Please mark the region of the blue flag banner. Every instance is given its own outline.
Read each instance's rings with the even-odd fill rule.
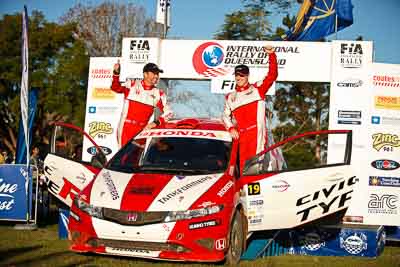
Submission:
[[[22,118],[21,120],[20,118],[19,129],[18,138],[17,142],[16,157],[15,163],[18,164],[26,164],[27,162],[27,151],[29,151],[29,144],[27,149],[24,127],[23,126]],[[32,133],[32,129],[35,115],[38,98],[38,88],[34,88],[30,90],[29,94],[28,123],[27,127],[28,125],[29,140],[31,140]]]
[[[283,40],[292,41],[313,41],[318,40],[333,33],[341,30],[353,24],[353,13],[352,15],[353,6],[350,0],[304,0],[304,1],[297,15],[295,26],[283,36],[282,35]]]
[[[28,173],[26,165],[4,164],[0,164],[0,220],[25,220],[29,208],[29,214],[31,214],[32,204],[32,181],[33,180],[29,179],[29,191],[27,195],[26,191],[26,183],[27,177],[32,177],[32,168],[30,168]]]

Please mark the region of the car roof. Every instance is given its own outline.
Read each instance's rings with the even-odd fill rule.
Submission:
[[[168,121],[163,127],[157,127],[160,129],[187,129],[206,130],[227,131],[223,123],[220,119],[204,118],[179,118],[181,119],[176,119]]]

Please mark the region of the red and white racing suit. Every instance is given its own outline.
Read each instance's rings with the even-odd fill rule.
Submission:
[[[277,68],[277,59],[275,53],[271,53],[269,56],[269,70],[267,75],[263,81],[258,82],[255,84],[248,84],[243,87],[236,87],[236,90],[226,95],[224,110],[222,119],[227,129],[230,130],[235,127],[239,133],[239,145],[240,171],[242,173],[245,161],[251,158],[251,157],[264,150],[267,143],[266,120],[266,114],[265,95],[277,77],[278,73]]]
[[[143,80],[135,80],[129,81],[122,85],[119,81],[119,75],[113,75],[113,79],[111,89],[115,92],[124,94],[124,103],[120,121],[117,132],[118,143],[121,147],[126,144],[129,140],[143,130],[143,129],[154,117],[155,108],[159,108],[161,115],[157,120],[162,124],[172,117],[172,112],[167,103],[166,96],[163,91],[153,86],[146,86]]]

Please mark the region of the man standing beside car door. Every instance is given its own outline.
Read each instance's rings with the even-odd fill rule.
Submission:
[[[156,87],[159,80],[159,73],[164,73],[155,63],[147,63],[143,69],[143,80],[134,80],[128,81],[122,86],[119,80],[120,66],[119,62],[114,65],[113,72],[113,78],[111,88],[115,93],[124,93],[124,104],[117,132],[118,138],[118,143],[120,147],[124,146],[131,138],[135,136],[144,129],[150,129],[165,123],[165,121],[172,117],[172,112],[168,105],[165,93]],[[155,111],[157,107],[160,111],[162,115],[158,118],[155,118]]]
[[[242,173],[245,161],[260,152],[264,150],[267,143],[266,122],[266,114],[265,95],[276,79],[278,75],[277,64],[277,59],[273,47],[268,45],[264,47],[264,51],[269,55],[269,69],[265,79],[254,84],[249,84],[249,67],[245,65],[237,65],[234,72],[236,84],[235,91],[226,95],[224,109],[222,118],[226,127],[234,139],[239,139],[240,172]]]

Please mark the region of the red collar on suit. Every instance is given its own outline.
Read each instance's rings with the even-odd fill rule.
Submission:
[[[250,85],[250,83],[248,83],[242,87],[236,86],[236,91],[241,92],[246,90],[249,89]]]
[[[141,80],[142,88],[143,86],[144,90],[150,90],[154,88],[154,85],[146,85],[144,81],[145,80]]]

